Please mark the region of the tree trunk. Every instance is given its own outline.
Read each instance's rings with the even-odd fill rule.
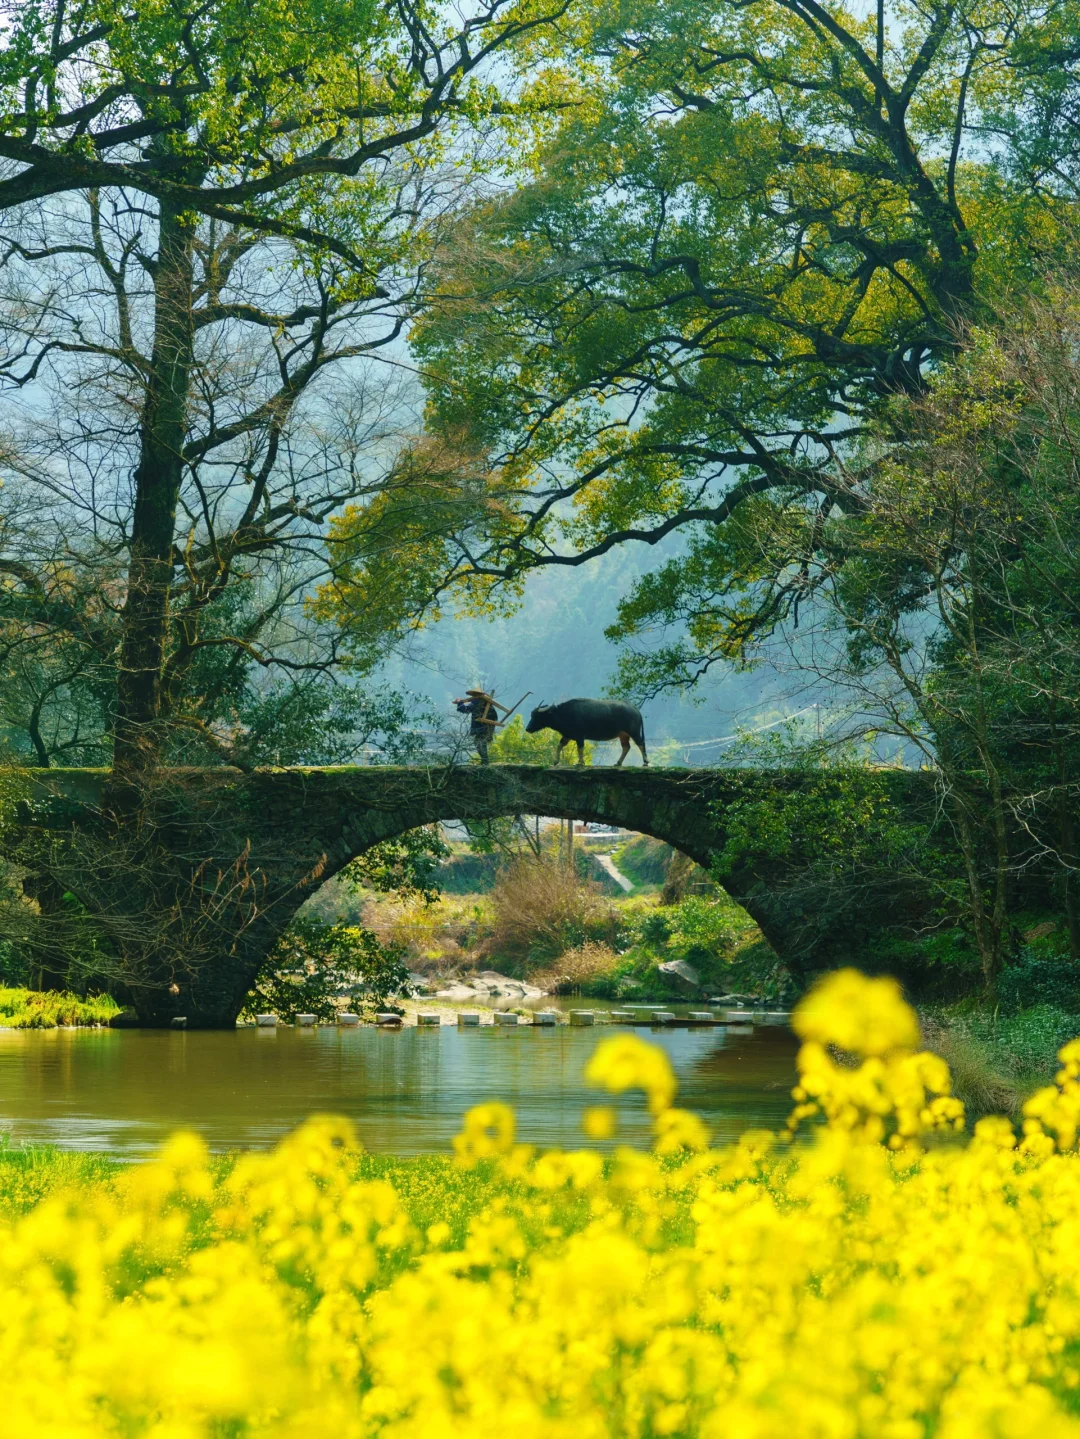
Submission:
[[[984,882],[981,865],[977,829],[972,822],[968,799],[954,788],[951,797],[969,897],[969,913],[976,942],[984,983],[989,991],[995,980],[1000,964],[1000,936],[993,915],[987,913],[984,895]]]
[[[1078,865],[1076,830],[1070,802],[1069,785],[1069,770],[1065,747],[1060,736],[1057,720],[1057,695],[1051,690],[1049,708],[1050,736],[1057,777],[1054,805],[1057,823],[1057,835],[1063,881],[1063,896],[1069,934],[1070,956],[1074,962],[1080,960],[1080,918],[1074,881]]]
[[[158,764],[164,745],[163,671],[166,657],[176,511],[183,472],[188,398],[193,357],[192,296],[195,217],[161,202],[158,253],[155,276],[155,334],[140,431],[140,456],[134,479],[135,491],[126,600],[122,615],[122,635],[114,736],[114,772],[134,777]]]
[[[675,849],[672,854],[662,888],[659,902],[662,907],[678,904],[684,898],[694,870],[694,861],[682,851]]]

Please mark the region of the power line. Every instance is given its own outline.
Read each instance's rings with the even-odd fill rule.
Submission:
[[[819,709],[817,703],[806,707],[790,715],[785,716],[775,721],[747,730],[742,730],[735,734],[713,739],[682,743],[675,741],[663,741],[659,743],[673,743],[678,749],[689,749],[736,741],[746,736],[763,732],[780,726],[802,715]]]

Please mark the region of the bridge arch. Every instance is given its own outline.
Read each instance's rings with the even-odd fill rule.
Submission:
[[[716,821],[725,803],[744,786],[746,776],[706,771],[582,767],[470,766],[419,768],[376,767],[257,773],[229,787],[231,803],[240,802],[251,818],[246,828],[252,869],[261,877],[268,901],[264,917],[244,940],[252,955],[238,974],[234,1002],[239,1010],[260,961],[302,905],[324,883],[373,846],[430,823],[534,815],[607,824],[654,836],[707,867],[724,836]],[[762,926],[769,938],[769,916],[742,887],[729,880],[724,887]]]
[[[191,1027],[231,1027],[267,954],[307,898],[345,865],[378,843],[433,822],[534,814],[617,825],[667,842],[707,868],[725,840],[725,811],[748,794],[774,793],[802,782],[793,772],[556,766],[433,766],[263,770],[243,775],[228,769],[167,771],[156,780],[153,796],[140,795],[152,863],[142,877],[133,869],[120,881],[102,879],[84,864],[82,875],[61,871],[47,876],[59,892],[73,890],[90,911],[106,918],[119,943],[137,945],[147,909],[176,913],[175,939],[157,937],[152,951],[131,952],[129,972],[151,976],[133,995],[143,1023],[166,1025],[183,1014]],[[104,844],[124,832],[124,795],[106,771],[22,771],[28,827],[99,830]],[[752,856],[723,882],[728,893],[753,917],[778,953],[788,958],[807,948],[807,914],[775,905],[774,894],[785,864]],[[896,772],[897,792],[926,790],[926,779]],[[64,854],[64,845],[37,845],[40,854]]]
[[[311,838],[327,841],[327,876],[374,845],[426,824],[456,820],[483,820],[535,814],[556,818],[608,824],[650,835],[688,853],[697,863],[707,866],[721,837],[711,814],[718,797],[715,778],[702,772],[579,767],[541,769],[522,765],[438,769],[377,769],[307,772],[286,797],[289,827],[304,826],[304,812],[313,807],[318,817]],[[281,786],[275,786],[275,793],[265,797],[269,805],[281,805]],[[336,813],[339,825],[329,821]]]

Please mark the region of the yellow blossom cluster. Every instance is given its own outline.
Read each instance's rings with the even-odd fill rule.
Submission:
[[[903,1000],[899,985],[891,978],[868,979],[854,970],[842,970],[812,992],[795,1013],[794,1027],[804,1041],[798,1056],[800,1083],[792,1094],[798,1103],[789,1121],[792,1125],[821,1113],[832,1123],[875,1143],[887,1138],[890,1148],[900,1149],[930,1129],[964,1129],[963,1106],[949,1094],[951,1079],[946,1062],[929,1052],[914,1052],[920,1034],[915,1013]],[[837,1057],[837,1051],[850,1057],[850,1064]]]
[[[700,1120],[672,1107],[676,1083],[662,1052],[629,1035],[602,1042],[588,1068],[589,1082],[611,1093],[643,1090],[653,1118],[655,1148],[538,1152],[516,1141],[512,1111],[494,1104],[472,1111],[441,1179],[447,1197],[370,1177],[345,1120],[314,1118],[270,1153],[215,1162],[195,1136],[178,1135],[156,1160],[112,1181],[63,1187],[0,1225],[0,1350],[3,1436],[152,1436],[156,1439],[332,1434],[337,1439],[660,1439],[863,1439],[1080,1439],[1080,1045],[1066,1046],[1057,1083],[1031,1100],[1020,1139],[1006,1119],[982,1119],[967,1138],[944,1069],[918,1050],[917,1021],[893,986],[849,972],[827,979],[802,1007],[797,1133],[748,1132],[734,1147],[711,1148]],[[612,1134],[614,1110],[589,1108],[584,1123],[596,1138]]]

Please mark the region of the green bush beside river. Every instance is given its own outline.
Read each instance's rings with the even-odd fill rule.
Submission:
[[[106,1024],[120,1011],[120,1007],[114,999],[107,995],[82,998],[69,993],[33,990],[22,988],[2,988],[0,992],[0,1027],[15,1028],[54,1028],[60,1026],[94,1026]]]

